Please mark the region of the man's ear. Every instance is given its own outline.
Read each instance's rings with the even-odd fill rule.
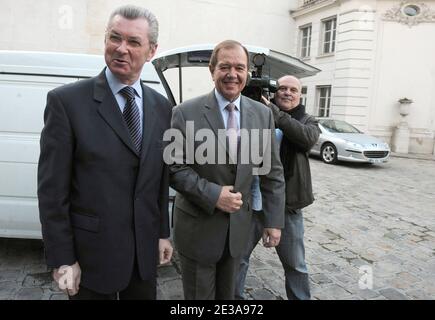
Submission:
[[[107,40],[109,33],[110,29],[109,31],[109,26],[107,26],[105,30],[104,37],[104,45],[106,45],[107,41]]]
[[[155,56],[158,46],[158,44],[151,44],[153,45],[149,45],[151,46],[150,51],[146,60],[146,62],[148,62]]]
[[[214,81],[214,73],[215,67],[214,67],[210,65],[209,66],[209,70],[212,78]]]

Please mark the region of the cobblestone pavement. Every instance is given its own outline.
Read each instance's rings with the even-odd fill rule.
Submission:
[[[392,157],[388,163],[380,165],[344,164],[334,166],[326,165],[316,158],[311,161],[316,202],[304,210],[306,255],[310,276],[313,299],[435,299],[435,161]],[[66,299],[64,295],[57,291],[44,264],[41,240],[0,239],[0,299]],[[246,285],[246,291],[250,299],[285,299],[284,276],[279,260],[274,249],[266,249],[260,245],[254,250]],[[159,268],[158,299],[183,299],[177,256],[173,263]]]

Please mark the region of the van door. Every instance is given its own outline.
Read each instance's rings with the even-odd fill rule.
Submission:
[[[163,86],[166,91],[168,99],[175,105],[186,99],[202,94],[212,89],[213,85],[208,68],[212,52],[215,46],[214,44],[204,44],[179,48],[161,53],[152,60]],[[286,54],[263,47],[251,46],[245,46],[249,53],[250,67],[249,71],[251,82],[247,84],[248,89],[253,86],[257,77],[274,81],[285,75],[293,75],[299,78],[303,78],[317,74],[320,70],[296,58]],[[198,73],[202,73],[202,78],[198,78]],[[208,89],[195,90],[199,87]],[[176,70],[178,74],[170,74]],[[189,73],[189,69],[195,70]],[[184,81],[186,77],[189,81]]]

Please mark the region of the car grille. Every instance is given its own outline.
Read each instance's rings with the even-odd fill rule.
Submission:
[[[384,158],[388,156],[389,152],[387,151],[364,151],[364,156],[368,158]]]

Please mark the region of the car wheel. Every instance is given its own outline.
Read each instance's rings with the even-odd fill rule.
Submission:
[[[328,164],[333,164],[337,163],[337,150],[335,146],[333,144],[329,143],[326,143],[322,146],[321,151],[321,156],[323,161]]]

